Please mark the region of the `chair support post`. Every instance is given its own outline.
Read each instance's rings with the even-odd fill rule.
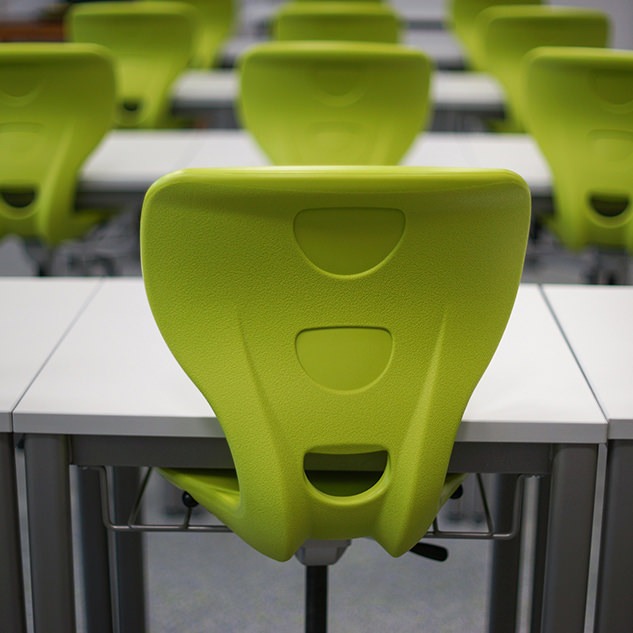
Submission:
[[[327,627],[328,567],[325,565],[313,566],[306,566],[306,590],[305,613],[305,633],[326,633]]]

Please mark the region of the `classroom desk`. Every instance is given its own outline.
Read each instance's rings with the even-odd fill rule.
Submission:
[[[431,30],[440,30],[444,28],[446,7],[443,2],[431,2],[427,1],[423,3],[404,0],[394,0],[392,3],[394,8],[402,18],[408,29]],[[272,15],[281,7],[283,3],[263,2],[247,2],[240,9],[239,21],[241,25],[242,32],[264,36],[268,34]]]
[[[439,70],[462,70],[464,66],[464,55],[462,49],[451,33],[437,30],[439,31],[408,31],[404,34],[402,43],[425,52],[434,61],[435,67]],[[220,53],[220,65],[225,68],[233,68],[241,54],[247,49],[255,44],[265,41],[264,37],[255,37],[251,35],[238,35],[227,42]]]
[[[548,284],[545,288],[545,295],[608,421],[607,469],[595,622],[595,633],[630,633],[633,629],[633,543],[631,538],[633,522],[633,288],[629,286],[613,287],[556,286]]]
[[[71,537],[51,525],[69,525],[68,464],[133,466],[144,465],[215,467],[230,466],[230,456],[219,424],[211,408],[173,358],[159,334],[149,310],[141,279],[104,281],[88,307],[35,380],[14,412],[15,430],[26,434],[25,448],[29,510],[33,517],[47,512],[47,529],[33,530],[31,542],[36,633],[74,631],[73,579],[64,563],[71,555]],[[583,632],[598,444],[606,442],[606,422],[537,286],[522,285],[506,332],[490,365],[468,404],[449,467],[452,471],[551,474],[552,484],[543,610],[543,633],[579,633]],[[58,551],[57,566],[45,558],[46,551]],[[47,503],[50,497],[62,503]]]
[[[3,631],[26,632],[19,521],[16,486],[12,412],[39,371],[96,289],[98,281],[86,280],[68,280],[52,282],[47,280],[1,278],[0,283],[0,408],[0,618]]]
[[[162,175],[178,169],[197,167],[241,167],[269,165],[269,161],[247,132],[240,130],[186,130],[182,131],[112,131],[83,166],[78,185],[78,205],[88,208],[92,205],[140,203],[149,186]],[[419,135],[402,161],[402,165],[472,168],[477,167],[511,168],[524,178],[530,188],[535,209],[551,211],[552,191],[550,170],[533,140],[527,135],[515,135],[436,133],[430,132]]]
[[[439,71],[432,74],[430,91],[432,103],[432,111],[436,113],[445,113],[475,115],[486,117],[503,117],[505,96],[502,88],[494,78],[484,73]],[[187,71],[174,84],[172,95],[172,110],[175,115],[203,117],[209,117],[220,111],[233,111],[239,94],[239,79],[234,70],[220,70],[218,71]]]

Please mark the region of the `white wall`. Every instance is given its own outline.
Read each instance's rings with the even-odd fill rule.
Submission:
[[[550,4],[565,6],[573,6],[586,7],[600,9],[606,12],[611,16],[612,28],[612,35],[611,46],[615,48],[622,48],[633,49],[633,0],[550,0]]]

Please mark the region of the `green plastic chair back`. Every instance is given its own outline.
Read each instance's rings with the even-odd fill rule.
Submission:
[[[448,20],[451,28],[464,48],[470,64],[475,70],[485,70],[481,48],[482,44],[478,37],[476,26],[476,18],[480,12],[490,7],[501,5],[540,5],[543,0],[449,0],[448,13]]]
[[[483,62],[485,69],[499,80],[506,92],[509,118],[520,128],[525,120],[524,112],[526,97],[524,93],[525,79],[520,71],[522,58],[531,50],[540,46],[561,46],[604,47],[608,45],[609,23],[607,15],[602,11],[578,8],[543,6],[499,6],[483,10],[476,19],[476,26],[482,46]]]
[[[598,49],[568,48],[539,48],[529,53],[525,60],[528,126],[551,167],[554,184],[555,215],[553,226],[564,244],[571,249],[578,249],[589,244],[633,250],[633,52]]]
[[[236,470],[165,470],[165,474],[261,553],[286,561],[306,539],[344,539],[370,535],[395,557],[406,552],[422,537],[438,510],[455,436],[469,397],[492,357],[508,320],[520,279],[530,215],[530,195],[519,176],[502,170],[467,171],[397,167],[273,168],[184,170],[161,178],[147,193],[141,219],[141,258],[148,300],[160,330],[172,353],[212,406],[225,432]]]
[[[67,15],[66,29],[69,39],[78,42],[91,42],[99,44],[109,49],[115,60],[117,83],[118,107],[117,125],[121,128],[154,128],[168,125],[171,102],[171,84],[186,67],[191,57],[196,25],[196,11],[182,2],[100,2],[74,5]]]
[[[198,12],[197,29],[194,42],[193,55],[189,66],[204,69],[215,66],[222,46],[234,29],[237,14],[234,0],[178,0],[193,6]]]
[[[278,11],[272,23],[273,40],[327,40],[399,43],[401,26],[399,18],[392,8],[384,4],[376,2],[309,2],[289,2]]]
[[[15,234],[54,245],[64,240],[79,237],[91,226],[105,217],[102,213],[74,210],[75,189],[81,165],[111,127],[114,119],[115,90],[112,60],[105,49],[91,45],[53,44],[14,44],[2,43],[0,50],[0,235]]]
[[[431,63],[423,53],[397,45],[354,42],[278,42],[260,45],[249,50],[240,62],[240,113],[243,124],[253,135],[274,164],[300,165],[305,164],[397,164],[424,126],[428,110],[428,97]]]

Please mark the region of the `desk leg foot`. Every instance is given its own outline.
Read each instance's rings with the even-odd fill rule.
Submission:
[[[115,550],[116,582],[116,598],[119,633],[146,633],[144,563],[142,535],[138,533],[119,533],[114,535]],[[136,499],[139,486],[139,469],[135,467],[113,467],[114,520],[118,522],[126,522]]]
[[[73,561],[69,475],[69,458],[67,438],[63,436],[27,435],[25,441],[26,478],[33,606],[34,633],[74,633],[76,629],[74,594]]]
[[[9,433],[0,433],[0,506],[2,510],[0,517],[0,584],[0,629],[13,633],[26,633],[25,606],[20,534],[15,465],[15,458],[13,442],[13,435]]]
[[[87,633],[113,633],[113,614],[110,581],[108,533],[103,523],[101,513],[101,489],[98,471],[89,469],[77,468],[82,560],[82,566],[84,574],[84,592]]]
[[[630,633],[633,629],[633,596],[631,580],[633,572],[633,541],[631,537],[631,527],[633,520],[633,441],[610,441],[608,449],[605,500],[603,519],[595,623],[595,633]]]
[[[542,633],[583,633],[584,629],[593,516],[598,448],[593,445],[558,445],[554,447],[548,533],[546,552],[542,625]]]
[[[488,633],[512,633],[516,632],[520,565],[521,539],[520,530],[515,539],[493,542],[491,586]],[[517,479],[517,475],[496,475],[495,480],[496,489],[495,506],[495,528],[501,531],[509,531],[512,527],[514,504],[514,498]]]

